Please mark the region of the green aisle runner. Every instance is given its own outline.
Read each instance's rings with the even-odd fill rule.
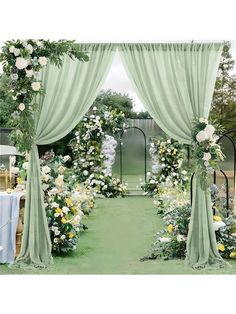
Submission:
[[[236,261],[231,261],[232,268],[218,271],[195,271],[185,265],[183,261],[165,261],[159,260],[140,262],[139,258],[145,255],[150,247],[154,240],[153,236],[157,230],[161,228],[162,224],[161,218],[156,215],[156,211],[150,198],[137,196],[138,197],[128,197],[121,199],[105,199],[97,200],[97,207],[89,217],[84,220],[85,224],[90,228],[81,236],[79,250],[69,257],[60,257],[54,258],[54,265],[47,270],[33,271],[13,270],[4,265],[0,265],[0,274],[14,274],[18,273],[45,274],[202,274],[223,274],[232,273],[236,274]]]

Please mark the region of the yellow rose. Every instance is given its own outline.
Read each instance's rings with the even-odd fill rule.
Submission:
[[[70,233],[69,231],[68,236],[70,239],[74,237],[75,236],[71,231]]]
[[[213,218],[214,221],[221,221],[222,220],[220,216],[218,216],[214,215]]]
[[[225,246],[222,244],[218,244],[218,250],[222,252],[226,251],[225,250]]]
[[[73,206],[73,203],[71,199],[70,198],[66,198],[66,200],[65,201],[67,206]]]
[[[170,233],[172,233],[174,229],[174,226],[171,224],[169,224],[167,228],[167,231]]]
[[[19,184],[23,182],[23,180],[19,177],[17,177],[17,183]]]
[[[236,251],[232,251],[230,254],[230,258],[236,258]]]
[[[67,220],[63,217],[61,220],[61,221],[63,224],[67,223]]]
[[[55,212],[59,214],[63,213],[62,212],[62,209],[58,207],[59,208],[56,208]]]

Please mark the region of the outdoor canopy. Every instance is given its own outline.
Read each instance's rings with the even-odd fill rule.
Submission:
[[[42,73],[42,83],[46,91],[45,95],[38,97],[37,102],[40,107],[39,113],[35,116],[35,124],[36,134],[30,154],[28,173],[25,218],[22,248],[19,256],[16,261],[16,265],[32,265],[36,267],[47,267],[51,262],[51,246],[43,198],[40,176],[40,169],[37,145],[49,144],[58,140],[70,132],[82,118],[92,104],[99,92],[111,64],[114,52],[118,49],[129,77],[141,101],[152,117],[167,134],[183,143],[190,144],[193,118],[208,117],[218,68],[223,47],[223,43],[178,43],[140,44],[81,44],[81,49],[89,54],[89,61],[85,63],[73,61],[66,57],[60,70],[50,64]],[[226,264],[218,253],[215,235],[213,228],[213,216],[209,189],[203,191],[200,186],[198,175],[195,175],[193,191],[193,198],[191,219],[187,243],[187,259],[192,267],[220,267]]]

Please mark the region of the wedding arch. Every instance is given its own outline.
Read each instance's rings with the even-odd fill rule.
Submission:
[[[51,246],[44,205],[40,176],[39,159],[37,145],[49,144],[58,140],[70,132],[81,119],[92,104],[99,91],[111,64],[114,54],[118,49],[126,70],[135,90],[146,109],[158,125],[170,136],[185,144],[192,144],[192,137],[193,121],[197,118],[208,118],[220,58],[224,43],[146,43],[112,44],[79,44],[80,50],[89,56],[89,62],[79,62],[79,60],[72,60],[65,52],[60,69],[50,63],[41,70],[40,77],[46,93],[33,98],[38,105],[38,110],[31,115],[34,127],[30,152],[30,165],[28,169],[28,176],[23,241],[21,251],[16,261],[16,265],[32,265],[36,267],[46,267],[52,262],[51,251]],[[213,226],[213,220],[209,188],[201,188],[201,171],[197,167],[193,185],[192,211],[187,244],[187,261],[193,267],[221,267],[226,264],[218,252]]]

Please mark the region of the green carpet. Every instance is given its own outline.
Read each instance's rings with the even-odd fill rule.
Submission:
[[[54,263],[49,269],[43,270],[29,270],[11,269],[6,265],[0,265],[0,274],[236,274],[236,260],[230,260],[231,267],[226,269],[210,271],[208,270],[196,271],[187,266],[184,261],[177,260],[171,261],[156,260],[141,262],[138,259],[146,254],[154,240],[154,235],[157,230],[161,228],[162,224],[161,218],[156,215],[156,211],[152,204],[152,200],[146,197],[139,196],[135,197],[128,197],[121,199],[103,199],[97,200],[97,206],[91,215],[83,222],[90,228],[81,235],[80,244],[78,250],[68,257],[54,257]]]

